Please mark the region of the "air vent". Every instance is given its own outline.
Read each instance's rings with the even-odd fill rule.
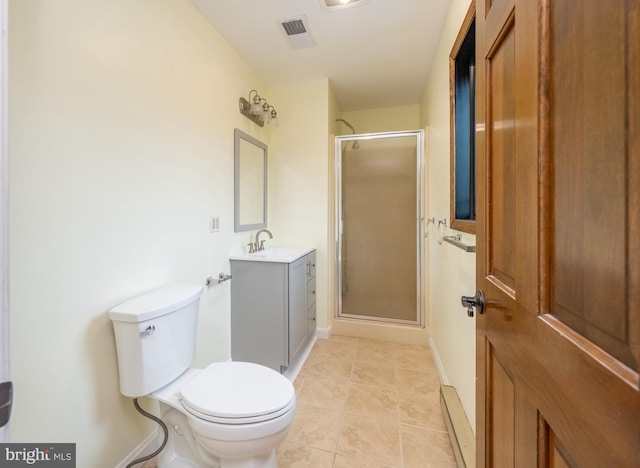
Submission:
[[[281,27],[286,39],[290,46],[290,47],[295,49],[300,48],[310,47],[315,45],[315,43],[309,32],[307,21],[305,16],[301,16],[294,18],[290,18],[278,21]]]
[[[290,35],[302,34],[307,32],[306,27],[305,29],[304,24],[301,20],[297,19],[282,23],[282,27],[283,27],[287,35],[292,36]]]

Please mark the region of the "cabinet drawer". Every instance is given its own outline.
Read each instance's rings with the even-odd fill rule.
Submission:
[[[307,256],[307,278],[315,278],[316,274],[316,255],[314,251]]]
[[[315,304],[316,300],[316,292],[315,277],[307,282],[307,308],[308,308]]]

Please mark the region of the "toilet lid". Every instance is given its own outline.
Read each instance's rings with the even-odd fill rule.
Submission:
[[[197,416],[212,417],[216,420],[227,419],[236,421],[240,418],[253,422],[268,419],[290,405],[295,398],[295,392],[293,386],[289,380],[272,369],[257,364],[244,362],[221,362],[212,364],[203,370],[180,390],[184,406]]]

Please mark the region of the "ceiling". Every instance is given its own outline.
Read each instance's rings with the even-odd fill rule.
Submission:
[[[346,111],[413,104],[419,103],[451,0],[363,0],[356,6],[328,11],[323,6],[325,0],[190,0],[226,40],[258,73],[270,86],[328,78],[342,110]],[[301,18],[308,34],[294,37],[312,40],[313,45],[301,48],[291,48],[279,20]]]

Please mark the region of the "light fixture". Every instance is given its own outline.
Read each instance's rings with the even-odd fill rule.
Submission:
[[[321,7],[327,11],[333,11],[356,6],[359,6],[367,2],[369,0],[320,0]]]
[[[274,107],[267,102],[266,99],[262,98],[257,91],[254,89],[250,91],[248,100],[240,96],[239,103],[239,107],[240,113],[248,118],[259,126],[263,127],[265,123],[268,123],[277,118],[277,113]]]

